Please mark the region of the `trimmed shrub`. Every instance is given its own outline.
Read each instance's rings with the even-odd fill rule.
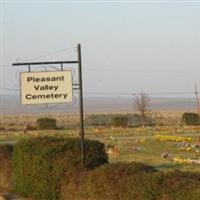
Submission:
[[[110,115],[99,114],[97,115],[91,115],[87,117],[86,116],[85,123],[86,125],[91,126],[110,126],[111,124]]]
[[[123,126],[121,127],[128,126],[141,126],[141,119],[140,115],[136,114],[100,114],[96,115],[91,115],[85,118],[85,124],[89,126]],[[155,125],[155,123],[152,118],[148,117],[145,117],[145,125],[150,126]]]
[[[181,116],[181,121],[186,125],[198,125],[199,123],[199,117],[197,113],[183,113],[182,118]]]
[[[36,123],[37,127],[39,130],[50,129],[57,129],[56,120],[57,119],[49,118],[41,118],[37,119]]]
[[[8,191],[12,190],[13,186],[12,168],[12,163],[11,159],[13,150],[13,145],[3,144],[1,145],[0,146],[0,189],[8,192]]]
[[[184,172],[178,171],[174,171],[172,172],[168,172],[163,175],[161,175],[162,179],[162,181],[160,185],[160,200],[199,200],[200,198],[200,174],[198,173]]]
[[[141,126],[141,118],[139,114],[128,114],[127,117],[128,115],[129,123],[128,121],[129,126],[135,126],[133,127]]]
[[[75,173],[71,177],[70,182],[65,181],[62,187],[61,194],[62,200],[74,200],[72,199],[81,200],[85,200],[89,199],[96,200],[101,200],[105,199],[114,200],[145,200],[143,199],[153,200],[157,193],[154,194],[153,185],[153,181],[149,182],[151,176],[149,175],[156,171],[153,167],[145,165],[141,163],[136,163],[117,163],[105,165],[92,171],[88,171],[87,173],[84,173],[79,176]],[[158,185],[154,183],[155,187]]]
[[[120,116],[113,116],[112,121],[112,125],[118,127],[127,127],[128,125],[128,120],[129,122],[128,116],[118,115]]]
[[[86,187],[85,183],[87,183],[87,178],[90,171],[84,170],[80,170],[72,169],[72,168],[66,172],[65,173],[62,180],[61,184],[61,188],[60,193],[61,191],[60,198],[62,200],[88,200],[88,198],[83,198],[86,197],[88,196],[86,195],[87,196],[84,195],[88,192],[85,187]]]
[[[25,130],[29,131],[36,130],[37,130],[37,127],[33,126],[29,124],[25,126],[24,129]]]
[[[145,186],[144,181],[148,181],[148,172],[154,172],[155,170],[153,167],[147,166],[141,163],[115,163],[117,164],[112,164],[104,166],[90,173],[88,177],[87,176],[86,190],[88,190],[87,194],[90,199],[103,200],[101,199],[118,200],[125,200],[123,199],[130,200],[134,199],[141,200],[146,199],[151,200],[151,194],[145,194],[146,190]]]
[[[80,138],[68,138],[68,139],[48,137],[44,137],[40,138],[29,139],[23,140],[17,143],[14,149],[13,157],[14,175],[15,175],[16,189],[17,192],[25,197],[32,197],[38,200],[44,199],[53,200],[59,199],[61,179],[63,176],[64,172],[71,171],[72,169],[77,170],[82,170],[80,143]],[[106,163],[108,162],[108,158],[105,152],[105,148],[103,143],[96,141],[85,140],[86,163],[85,166],[86,169],[91,169]]]
[[[78,174],[73,171],[70,175],[71,179],[67,182],[63,182],[61,193],[62,200],[86,200],[90,199],[95,200],[102,200],[106,199],[113,200],[178,200],[200,200],[200,174],[198,173],[183,172],[179,171],[165,172],[165,173],[157,171],[152,167],[141,163],[132,163],[118,163],[105,165],[88,172],[83,172],[82,174]]]

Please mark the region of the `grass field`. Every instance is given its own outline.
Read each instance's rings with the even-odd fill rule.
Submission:
[[[192,126],[188,127],[175,124],[170,125],[149,127],[141,128],[143,127],[131,127],[127,128],[117,127],[100,127],[86,126],[85,131],[85,137],[91,139],[99,140],[105,144],[109,157],[110,162],[125,161],[129,162],[134,161],[142,162],[154,166],[159,169],[166,170],[179,169],[183,170],[196,171],[200,172],[200,126]],[[23,129],[26,124],[33,125],[39,116],[2,116],[0,127],[3,127],[0,133],[0,143],[14,143],[23,138],[35,137],[49,135],[54,136],[75,137],[79,137],[78,119],[78,115],[60,115],[58,114],[53,116],[58,122],[58,126],[63,127],[59,130],[42,130],[44,131],[37,130],[27,131],[25,134]],[[52,117],[52,115],[47,116]]]

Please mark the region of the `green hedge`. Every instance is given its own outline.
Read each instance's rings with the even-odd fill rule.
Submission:
[[[89,200],[87,199],[96,200],[142,200],[200,200],[200,174],[198,173],[183,172],[179,171],[167,172],[162,172],[156,171],[153,167],[149,166],[139,163],[116,163],[102,166],[91,171],[77,175],[77,173],[72,173],[71,176],[70,182],[63,182],[61,193],[62,200],[74,200],[72,199],[81,200]]]
[[[28,139],[18,142],[14,148],[13,159],[14,173],[15,177],[16,189],[17,192],[25,197],[32,197],[38,200],[54,200],[59,199],[60,187],[61,180],[63,176],[64,172],[69,171],[73,169],[80,170],[82,167],[81,160],[80,143],[80,139],[76,138],[74,139],[70,138],[68,139],[48,137]],[[85,140],[86,162],[86,168],[91,169],[106,163],[108,162],[108,158],[105,152],[104,144],[96,141]]]
[[[160,176],[162,181],[161,182],[159,190],[160,190],[160,199],[163,200],[169,199],[170,200],[199,200],[200,198],[200,173],[183,172],[179,171],[171,171],[173,172],[168,172]]]
[[[136,126],[141,126],[141,119],[140,115],[136,114],[98,114],[96,115],[91,115],[87,116],[85,120],[85,124],[88,126],[123,126],[121,127],[127,126],[131,127]],[[153,126],[155,123],[152,118],[148,117],[145,117],[145,125]]]
[[[49,118],[45,117],[47,118],[41,118],[37,119],[36,124],[36,125],[39,130],[50,129],[57,129],[57,127],[56,123],[57,125],[56,120],[57,119]]]
[[[5,144],[1,144],[0,147],[0,190],[4,190],[8,192],[9,191],[13,189],[13,184],[12,167],[12,158],[11,160],[13,149],[13,145]]]
[[[75,199],[78,200],[89,200],[87,199],[96,200],[134,200],[143,200],[147,199],[150,200],[157,195],[152,194],[153,189],[149,189],[154,185],[148,180],[149,175],[157,171],[152,167],[141,163],[136,163],[118,163],[108,164],[96,169],[92,171],[89,171],[78,176],[74,173],[71,177],[70,182],[64,182],[62,186],[61,194],[62,200],[70,199],[69,200]]]
[[[12,173],[14,172],[14,182],[18,193],[26,197],[31,197],[36,200],[116,200],[200,200],[200,173],[183,172],[179,171],[163,172],[157,171],[154,167],[140,163],[133,162],[129,163],[125,163],[121,162],[117,163],[107,164],[108,160],[103,144],[97,141],[85,140],[86,156],[86,167],[82,167],[80,152],[80,138],[68,138],[42,137],[37,138],[22,140],[15,145],[14,150],[12,145],[0,145],[0,189],[3,184],[5,189],[8,191],[12,189],[13,185],[13,178]]]
[[[86,189],[87,193],[84,194],[87,199],[91,199],[100,200],[104,199],[115,200],[129,200],[138,199],[145,200],[143,199],[153,200],[153,196],[149,187],[148,179],[148,175],[157,171],[152,167],[141,163],[137,163],[133,162],[134,163],[116,163],[103,166],[90,173],[85,180],[87,180],[82,184],[86,185]],[[85,191],[81,191],[82,194]]]
[[[184,124],[189,125],[198,125],[199,123],[199,117],[197,113],[183,113],[182,118],[181,116],[181,120]]]
[[[118,127],[127,127],[128,125],[129,118],[126,116],[114,116],[112,119],[112,125]]]
[[[88,126],[111,126],[111,120],[110,115],[102,114],[95,114],[87,116],[85,120],[85,124]]]

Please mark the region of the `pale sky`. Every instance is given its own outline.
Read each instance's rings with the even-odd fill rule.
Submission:
[[[153,93],[178,92],[182,93],[193,92],[194,88],[194,82],[196,82],[200,91],[200,1],[139,1],[108,1],[76,1],[17,1],[1,0],[1,88],[19,88],[19,80],[18,72],[27,70],[25,67],[13,67],[12,63],[17,61],[21,62],[28,61],[76,60],[76,47],[77,43],[81,43],[82,47],[83,71],[83,82],[85,95],[96,93],[136,93],[140,92]],[[13,91],[3,89],[3,93],[13,93]],[[54,54],[50,53],[64,49],[67,50]],[[45,57],[40,55],[51,54]],[[15,94],[20,92],[16,90]],[[38,59],[31,59],[38,57]]]

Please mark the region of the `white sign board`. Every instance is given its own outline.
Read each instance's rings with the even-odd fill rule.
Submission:
[[[61,103],[72,102],[72,73],[69,69],[68,71],[59,71],[37,72],[22,72],[20,78],[21,76],[21,102],[26,105],[29,104],[40,104],[57,103]]]

